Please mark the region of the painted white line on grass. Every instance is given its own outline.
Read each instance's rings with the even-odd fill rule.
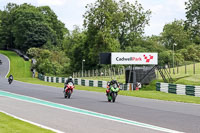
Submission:
[[[27,96],[17,94],[4,91],[0,91],[0,96],[3,96],[19,100],[32,103],[38,104],[54,108],[64,110],[81,114],[95,117],[103,119],[115,121],[121,123],[123,123],[131,125],[145,128],[159,131],[171,133],[184,133],[179,131],[178,131],[166,128],[161,127],[148,124],[140,122],[130,120],[122,118],[109,115],[101,113],[99,113],[87,110],[74,107],[65,105],[52,102],[46,101],[47,100],[42,100],[40,99]]]
[[[57,133],[64,133],[64,132],[51,128],[37,123],[27,120],[24,119],[11,114],[1,110],[0,111],[1,112],[14,118],[21,120],[25,122],[28,122],[29,123],[37,126],[43,128],[53,131]]]

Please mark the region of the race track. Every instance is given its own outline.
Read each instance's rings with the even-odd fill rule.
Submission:
[[[104,93],[91,92],[75,90],[72,95],[71,99],[64,99],[63,92],[63,88],[50,87],[46,86],[29,84],[17,81],[15,81],[10,85],[8,84],[7,79],[4,78],[8,67],[4,67],[0,66],[0,73],[5,73],[0,79],[0,95],[2,90],[4,91],[31,97],[55,103],[74,107],[107,115],[115,116],[121,118],[148,124],[169,129],[176,131],[192,133],[200,132],[200,105],[194,104],[182,103],[148,99],[124,96],[118,96],[116,103],[107,103],[106,97]],[[0,96],[0,110],[4,111],[22,118],[65,132],[93,132],[98,133],[113,132],[132,132],[130,133],[137,132],[163,132],[160,130],[154,130],[150,128],[146,127],[140,127],[136,125],[132,125],[110,120],[100,118],[86,115],[80,113],[76,113],[58,108],[54,108],[37,104],[14,99],[6,96]],[[0,55],[0,59],[3,59],[2,55]],[[4,60],[2,65],[5,65]]]
[[[0,64],[0,77],[4,77],[8,74],[9,70],[9,65],[10,67],[9,63],[10,63],[7,57],[1,54],[0,55],[0,59],[2,62],[2,64]]]

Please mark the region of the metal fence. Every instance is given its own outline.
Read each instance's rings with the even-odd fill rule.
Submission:
[[[103,80],[110,79],[115,79],[122,80],[124,83],[125,77],[125,67],[121,68],[117,68],[113,67],[111,70],[111,68],[105,69],[99,69],[87,70],[76,72],[73,73],[73,77],[76,78],[83,78],[83,77],[87,79],[91,78],[95,78]],[[191,64],[177,65],[175,65],[174,68],[169,65],[161,66],[159,67],[162,69],[166,69],[173,78],[175,78],[179,76],[190,75],[196,75],[200,74],[200,63],[195,63],[195,62]],[[156,69],[156,77],[157,79],[161,79],[161,77],[158,71]],[[126,67],[130,67],[132,66],[128,66]],[[140,67],[142,67],[141,65]]]

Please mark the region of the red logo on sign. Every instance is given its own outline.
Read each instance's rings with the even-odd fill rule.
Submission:
[[[149,55],[149,59],[146,55],[143,55],[145,60],[146,60],[147,63],[151,62],[149,61],[153,59],[153,56]]]

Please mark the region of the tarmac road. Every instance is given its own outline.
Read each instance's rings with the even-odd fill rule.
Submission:
[[[60,104],[96,112],[100,113],[130,120],[149,124],[161,127],[178,131],[192,133],[196,133],[200,132],[200,105],[196,104],[181,103],[141,98],[132,97],[124,96],[118,96],[115,103],[109,103],[107,102],[105,94],[101,93],[84,91],[75,90],[72,95],[71,99],[64,99],[63,88],[50,87],[46,86],[29,84],[21,82],[15,81],[9,86],[6,78],[0,78],[0,93],[1,90],[18,94],[32,97]],[[91,116],[86,116],[82,114],[79,114],[64,110],[56,109],[49,107],[45,107],[41,105],[34,104],[8,98],[9,97],[0,96],[0,109],[7,112],[39,123],[66,132],[70,130],[73,132],[81,132],[79,131],[88,132],[122,132],[161,132],[147,128],[142,128],[137,126],[129,125],[108,120],[99,118],[95,118]],[[65,127],[68,122],[70,126]],[[37,115],[39,117],[34,117]],[[33,115],[35,111],[35,115]]]
[[[9,70],[9,61],[7,57],[2,54],[0,54],[0,59],[2,62],[2,64],[0,64],[0,77],[5,77],[7,74]]]

